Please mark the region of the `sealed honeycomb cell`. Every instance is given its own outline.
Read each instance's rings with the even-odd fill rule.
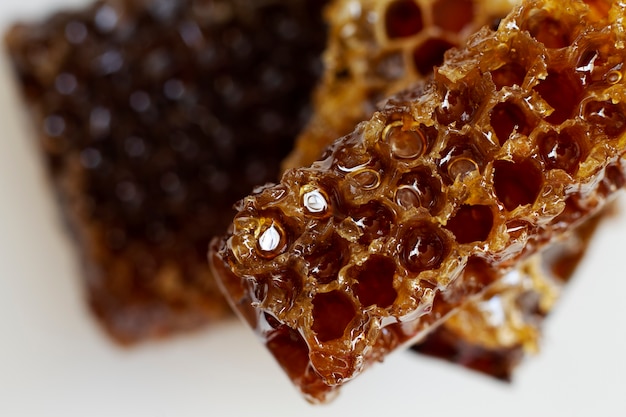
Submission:
[[[626,58],[623,20],[624,6],[616,1],[607,14],[576,0],[565,7],[551,0],[525,2],[504,19],[496,31],[484,27],[466,46],[451,53],[426,84],[393,96],[372,118],[332,144],[321,159],[309,167],[286,171],[280,184],[261,187],[238,204],[238,212],[226,237],[212,242],[210,257],[214,272],[230,300],[267,344],[274,334],[288,334],[297,346],[292,355],[299,360],[292,365],[286,355],[278,359],[300,390],[311,401],[327,401],[338,388],[396,348],[421,339],[462,307],[486,293],[516,266],[598,212],[624,182],[624,136],[608,134],[623,129],[623,119],[609,111],[599,128],[590,104],[623,106],[626,94],[622,77],[618,75]],[[397,192],[405,175],[428,172],[441,188],[434,187],[433,197],[443,203],[436,215],[421,206],[398,204]],[[495,136],[490,115],[497,104],[512,100],[535,121],[528,135],[512,135],[502,143]],[[336,277],[318,284],[306,255],[334,234],[344,247],[342,256],[327,256],[327,262],[335,262]],[[553,163],[540,152],[542,137],[552,132],[572,140],[581,150],[567,166]],[[286,296],[268,292],[262,299],[257,298],[258,278],[288,268],[297,274],[298,286]],[[543,43],[526,30],[547,15],[568,29],[568,46],[558,48]],[[380,283],[384,297],[358,296],[368,292],[358,271],[367,263],[376,264],[385,278]],[[491,74],[507,65],[526,69],[522,83],[497,87]],[[434,142],[418,152],[420,145],[395,147],[398,127],[406,139],[428,137],[427,128],[435,129]],[[572,95],[578,102],[562,105],[551,92],[580,84],[583,88]],[[572,71],[591,48],[600,65]],[[530,168],[533,173],[523,182],[508,181],[508,176]],[[455,220],[471,218],[470,232],[461,232]],[[392,280],[395,300],[388,284],[392,269],[387,259],[395,260]],[[314,204],[302,196],[315,192]],[[290,350],[272,345],[272,352]]]
[[[82,252],[86,286],[92,308],[111,334],[125,344],[196,327],[230,313],[210,273],[206,260],[209,238],[224,231],[233,214],[231,205],[257,185],[277,178],[279,164],[308,117],[311,90],[320,75],[320,55],[325,43],[325,26],[321,16],[322,0],[263,0],[201,1],[113,0],[98,2],[81,11],[58,13],[42,23],[15,25],[6,36],[8,50],[25,97],[45,159]]]

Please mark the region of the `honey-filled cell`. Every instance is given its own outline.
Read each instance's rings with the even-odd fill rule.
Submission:
[[[344,331],[355,316],[356,312],[355,308],[350,298],[342,292],[336,290],[326,293],[319,293],[315,295],[312,301],[313,307],[312,313],[313,323],[311,328],[318,340],[323,343],[340,338],[344,335]]]
[[[445,227],[453,233],[458,243],[462,244],[474,242],[483,242],[487,239],[492,229],[494,223],[492,210],[489,206],[481,205],[462,205],[459,209],[448,221]]]
[[[432,5],[432,11],[433,21],[436,26],[445,30],[453,32],[459,32],[474,21],[475,17],[474,0],[436,0]]]
[[[419,74],[423,76],[427,76],[431,74],[433,70],[433,67],[438,66],[443,62],[444,53],[456,45],[448,40],[434,37],[432,37],[415,47],[412,55],[413,63]]]
[[[493,163],[494,170],[493,179],[495,192],[498,198],[507,210],[511,211],[520,206],[528,204],[533,204],[536,200],[543,185],[543,177],[537,163],[530,160],[525,160],[518,162],[514,162],[503,160],[498,160]]]
[[[423,23],[422,12],[419,5],[413,0],[396,0],[387,5],[384,18],[386,35],[389,39],[404,38],[409,37],[418,33],[423,29]]]
[[[360,303],[364,306],[368,306],[375,305],[379,307],[384,308],[391,306],[397,297],[397,293],[393,285],[394,276],[396,269],[395,260],[387,257],[376,255],[372,255],[360,266],[353,266],[347,272],[348,278],[357,282],[353,286],[353,290]]]

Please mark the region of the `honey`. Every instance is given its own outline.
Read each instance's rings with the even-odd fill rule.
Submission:
[[[606,17],[581,1],[573,1],[566,9],[552,0],[531,0],[516,8],[501,22],[497,30],[481,29],[467,45],[447,54],[432,80],[390,98],[372,118],[358,125],[354,131],[334,142],[320,160],[308,167],[287,171],[278,186],[268,185],[241,201],[234,225],[224,239],[212,242],[210,261],[233,306],[257,318],[268,315],[304,340],[294,355],[300,359],[305,344],[309,361],[303,373],[291,378],[309,400],[319,402],[329,399],[342,385],[398,347],[421,339],[463,308],[477,308],[499,305],[504,295],[496,290],[504,277],[520,264],[597,213],[625,180],[623,137],[606,134],[623,128],[622,118],[608,116],[606,126],[594,127],[592,120],[599,114],[585,103],[596,101],[621,106],[626,99],[623,81],[608,82],[604,75],[588,83],[586,73],[573,70],[593,43],[602,38],[609,47],[602,52],[610,62],[602,66],[607,74],[624,63],[622,20],[623,6],[616,1]],[[260,273],[297,265],[307,295],[298,297],[293,308],[283,308],[282,297],[243,309],[251,297],[244,287]],[[263,217],[274,186],[287,191],[280,200],[269,203],[278,214],[273,221],[293,223],[285,251],[268,260],[245,244],[258,234],[257,219]],[[337,274],[320,285],[308,272],[311,268],[300,248],[320,245],[331,230],[346,248],[331,269]],[[320,186],[331,199],[332,215],[321,218],[309,215],[302,209],[301,189]],[[513,128],[505,139],[490,136],[495,130],[489,123],[499,102],[515,105]],[[522,83],[498,88],[491,74],[508,67],[513,75],[520,66],[526,70]],[[414,130],[420,126],[432,127],[437,133],[427,151],[416,152]],[[441,208],[434,210],[424,207],[420,186],[400,179],[413,175],[418,182],[425,181]],[[549,17],[560,24],[549,26],[547,33],[523,29],[535,27]],[[366,264],[382,278],[374,284],[363,270]],[[357,181],[353,174],[368,173],[377,180]],[[557,96],[556,91],[569,87],[567,102]],[[525,312],[537,309],[529,297]],[[483,296],[486,304],[467,304]],[[261,327],[252,325],[267,344]],[[515,54],[502,53],[515,44]],[[397,154],[408,143],[409,153]],[[282,357],[277,360],[292,373]],[[402,146],[391,146],[397,137]]]

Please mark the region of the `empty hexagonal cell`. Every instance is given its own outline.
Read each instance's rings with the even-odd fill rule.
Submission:
[[[439,27],[445,30],[455,32],[459,32],[466,26],[472,23],[475,17],[474,0],[436,0],[432,6],[432,15],[434,24]]]
[[[454,234],[458,243],[463,244],[473,242],[481,242],[487,240],[493,226],[493,215],[490,206],[482,205],[462,205],[458,210],[448,221],[445,227]]]
[[[446,236],[438,226],[428,222],[420,222],[410,225],[403,225],[400,232],[400,254],[399,252],[400,263],[409,271],[413,273],[418,273],[428,270],[433,270],[439,268],[447,256],[450,250],[450,245]]]
[[[582,82],[578,75],[571,70],[565,69],[560,71],[552,70],[548,70],[547,77],[538,84],[534,88],[545,101],[554,109],[552,113],[544,119],[553,124],[559,124],[573,116],[574,111],[578,108],[583,90]]]
[[[584,137],[584,132],[581,128],[573,127],[568,127],[560,132],[550,131],[543,133],[537,137],[537,142],[539,149],[539,153],[541,158],[549,169],[561,169],[573,175],[577,170],[580,163],[586,158],[588,151]]]
[[[433,67],[441,65],[443,61],[445,52],[456,45],[449,41],[439,38],[429,38],[414,48],[412,56],[414,65],[419,74],[423,76],[427,76],[433,73]]]
[[[520,134],[527,135],[535,128],[536,121],[528,116],[517,104],[510,100],[499,103],[490,111],[490,123],[497,137],[499,144],[503,145],[515,130]]]
[[[392,2],[388,5],[384,15],[385,31],[388,38],[392,39],[409,37],[420,32],[423,27],[422,12],[418,4],[412,0],[397,0]]]
[[[360,266],[353,266],[348,271],[348,277],[356,282],[353,286],[353,291],[363,306],[376,305],[383,308],[390,306],[396,299],[397,293],[393,285],[393,280],[396,269],[396,263],[393,259],[379,255],[372,255]]]
[[[341,338],[346,328],[355,316],[356,311],[351,299],[345,294],[339,291],[335,290],[327,293],[320,293],[316,294],[313,300],[313,309],[312,313],[313,321],[312,330],[315,332],[317,340],[322,343]]]
[[[428,210],[431,215],[437,215],[442,208],[444,203],[444,199],[442,195],[442,189],[441,182],[426,169],[420,169],[403,175],[397,183],[395,194],[395,202],[406,209],[422,207]]]
[[[518,162],[514,162],[503,160],[494,161],[493,167],[494,171],[493,178],[496,195],[508,211],[511,211],[520,206],[534,203],[543,184],[543,177],[539,168],[536,163],[531,160],[523,160]]]

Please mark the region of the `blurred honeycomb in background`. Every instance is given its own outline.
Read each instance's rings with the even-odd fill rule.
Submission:
[[[310,114],[310,93],[321,73],[320,55],[325,43],[326,32],[321,13],[324,0],[175,0],[101,0],[81,11],[61,12],[42,22],[16,25],[5,35],[9,53],[32,116],[34,130],[82,256],[90,305],[113,338],[125,344],[197,327],[231,313],[209,272],[206,256],[209,238],[224,231],[234,213],[231,205],[257,185],[277,179],[280,162],[293,145],[293,140]]]

